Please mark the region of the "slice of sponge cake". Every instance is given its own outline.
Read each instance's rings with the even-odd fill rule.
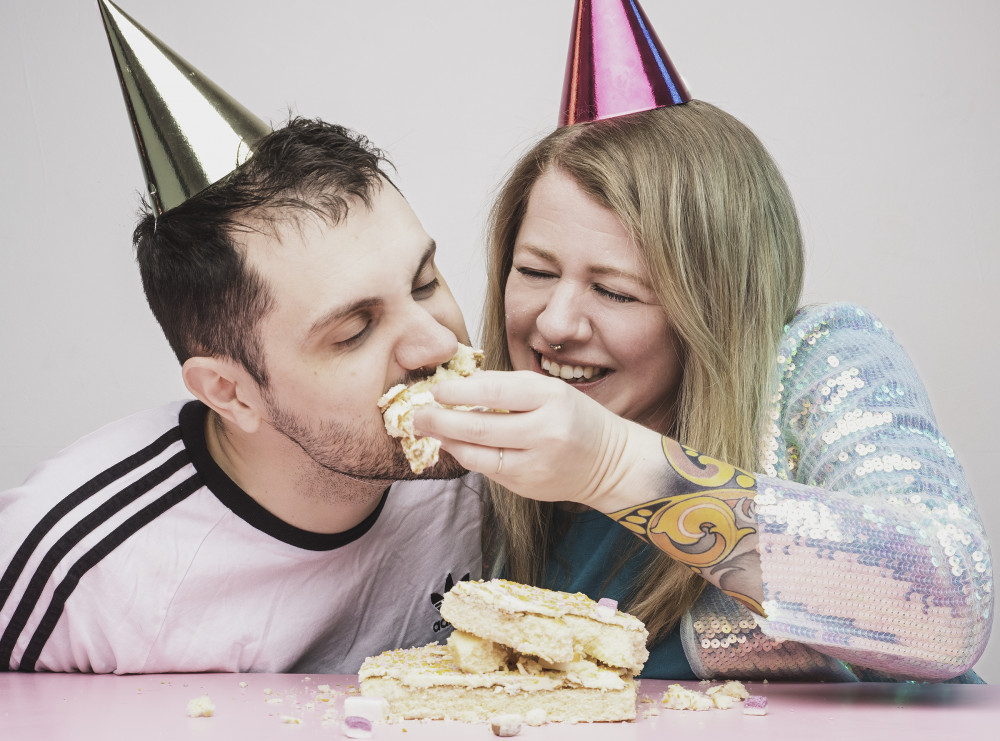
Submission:
[[[637,683],[632,673],[640,671],[648,655],[645,643],[647,632],[639,620],[612,607],[596,603],[582,594],[567,594],[500,580],[488,582],[460,582],[445,595],[440,613],[456,627],[445,646],[435,645],[390,651],[366,660],[359,673],[362,694],[386,698],[392,718],[439,718],[471,721],[488,719],[499,714],[515,714],[542,721],[567,721],[576,722],[633,720],[636,716]]]
[[[367,696],[380,696],[388,700],[390,720],[417,718],[483,721],[500,714],[514,714],[543,721],[612,721],[631,720],[636,717],[637,684],[628,671],[603,668],[591,662],[582,661],[567,671],[542,668],[538,662],[523,661],[513,668],[479,673],[463,671],[455,664],[449,647],[431,644],[423,647],[390,651],[365,660],[359,673],[361,692]]]
[[[458,630],[551,662],[567,662],[579,657],[589,657],[609,666],[640,671],[648,656],[646,645],[648,634],[642,622],[630,615],[598,604],[582,593],[570,594],[503,580],[459,582],[446,594],[441,607],[441,615]]]

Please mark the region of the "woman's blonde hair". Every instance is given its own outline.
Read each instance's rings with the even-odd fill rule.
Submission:
[[[761,408],[770,388],[778,339],[798,306],[803,274],[803,251],[798,219],[784,179],[758,138],[736,119],[706,102],[695,102],[557,129],[521,158],[501,188],[490,217],[487,299],[483,319],[483,344],[492,369],[511,369],[506,339],[504,294],[515,242],[534,182],[553,167],[572,177],[583,190],[618,216],[643,254],[653,286],[682,345],[682,377],[672,427],[659,431],[707,454],[749,470],[758,468]],[[507,578],[537,584],[553,544],[553,505],[519,497],[492,485],[488,553],[499,554]],[[704,581],[662,553],[648,564],[625,607],[645,622],[653,640],[668,633],[701,592]],[[625,549],[614,571],[635,549]]]

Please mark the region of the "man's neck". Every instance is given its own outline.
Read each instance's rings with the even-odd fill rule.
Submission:
[[[316,464],[296,446],[269,428],[251,435],[226,425],[216,413],[209,409],[205,422],[205,436],[209,454],[226,475],[261,506],[280,519],[291,525],[310,532],[335,533],[347,531],[362,522],[376,508],[387,485],[384,481],[364,480],[330,471]]]

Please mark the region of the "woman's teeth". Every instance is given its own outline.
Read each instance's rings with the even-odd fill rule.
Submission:
[[[569,381],[581,379],[588,380],[599,377],[605,374],[606,370],[598,367],[573,365],[561,365],[542,356],[540,360],[541,367],[552,376],[556,377]]]

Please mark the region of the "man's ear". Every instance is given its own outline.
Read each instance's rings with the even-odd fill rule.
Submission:
[[[260,411],[260,394],[257,384],[242,366],[232,360],[216,357],[195,356],[188,359],[182,366],[182,375],[185,385],[190,392],[226,421],[238,427],[246,433],[255,433],[262,422]]]

